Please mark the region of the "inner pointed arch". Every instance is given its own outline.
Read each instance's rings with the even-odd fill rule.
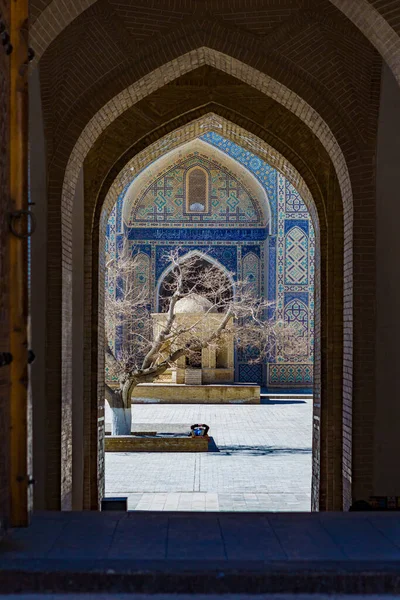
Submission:
[[[236,292],[234,273],[230,272],[226,267],[215,258],[204,252],[198,249],[195,249],[182,254],[179,261],[182,263],[189,259],[196,258],[201,262],[206,263],[216,268],[222,272],[230,283],[232,296],[234,297]],[[155,305],[160,312],[162,312],[162,305],[163,295],[162,290],[164,282],[172,272],[174,268],[174,265],[168,264],[161,274],[158,279],[156,287],[156,292]]]

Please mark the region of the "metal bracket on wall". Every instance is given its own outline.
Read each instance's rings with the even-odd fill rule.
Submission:
[[[18,210],[9,214],[9,228],[12,234],[17,237],[22,239],[30,237],[35,232],[36,228],[36,218],[34,214],[29,210]],[[30,224],[28,221],[26,231],[23,233],[16,230],[16,225],[24,216],[28,219],[30,219]]]
[[[9,352],[0,352],[0,367],[6,366],[10,364],[13,360],[13,355]],[[32,364],[34,361],[36,357],[33,351],[34,350],[29,349],[28,352],[27,360],[28,364]]]
[[[7,30],[6,25],[0,18],[0,34],[1,44],[3,45],[6,55],[10,55],[11,54],[13,50],[13,46],[10,42],[10,36]]]
[[[6,366],[10,364],[13,360],[13,357],[11,353],[9,352],[0,352],[0,367]]]

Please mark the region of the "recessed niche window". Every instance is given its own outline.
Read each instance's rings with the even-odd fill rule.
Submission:
[[[194,167],[187,172],[186,181],[186,209],[188,212],[201,213],[207,212],[208,208],[208,173],[202,168],[198,167]]]

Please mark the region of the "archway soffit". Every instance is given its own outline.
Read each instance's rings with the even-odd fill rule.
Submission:
[[[307,23],[304,14],[282,25],[282,32],[279,28],[262,41],[255,35],[241,29],[229,27],[225,23],[204,19],[184,22],[162,35],[156,36],[154,41],[141,45],[121,63],[113,67],[90,88],[82,91],[74,99],[69,108],[58,122],[54,124],[52,136],[55,141],[54,156],[64,143],[64,133],[74,119],[80,120],[77,115],[85,114],[91,99],[108,91],[108,103],[121,94],[121,88],[126,82],[133,81],[130,87],[141,81],[167,64],[171,64],[182,57],[204,47],[225,55],[250,68],[256,68],[260,65],[260,72],[267,70],[280,78],[280,73],[285,72],[286,81],[291,81],[291,87],[307,90],[309,100],[317,106],[323,107],[324,114],[329,115],[329,120],[340,119],[344,134],[348,136],[360,154],[364,141],[360,129],[337,98],[325,84],[305,70],[276,52],[276,45],[280,42],[279,36],[284,34],[289,24],[294,27],[299,26],[299,21]],[[354,86],[353,78],[347,77],[346,82],[348,88],[353,88],[354,100],[359,92]],[[177,47],[176,39],[181,39],[186,52],[180,55],[181,49]],[[234,68],[230,75],[240,78]],[[77,130],[84,125],[76,123]],[[177,77],[164,82],[168,83]],[[247,51],[252,47],[252,53]],[[154,68],[150,73],[149,68]],[[168,59],[168,63],[163,62]],[[116,95],[111,97],[117,91]]]
[[[388,22],[371,4],[368,0],[330,0],[330,2],[352,22],[378,51],[385,60],[392,70],[400,85],[400,38]],[[40,60],[47,49],[60,33],[89,8],[95,4],[98,0],[69,0],[69,11],[65,10],[65,0],[52,0],[30,27],[30,43],[35,48],[36,62]]]
[[[74,190],[80,169],[86,156],[95,142],[108,125],[128,108],[169,81],[202,65],[207,64],[230,74],[234,71],[236,77],[272,98],[298,116],[318,138],[327,150],[335,167],[343,199],[345,215],[348,221],[348,235],[351,235],[352,209],[352,197],[350,179],[345,159],[338,143],[327,124],[315,110],[296,94],[268,76],[226,55],[208,48],[201,48],[186,54],[156,70],[138,82],[128,87],[109,102],[91,119],[80,136],[70,156],[64,178],[62,204],[71,205],[71,194]]]

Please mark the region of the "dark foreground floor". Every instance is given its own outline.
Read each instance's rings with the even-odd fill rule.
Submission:
[[[287,593],[291,592],[316,593],[375,593],[380,597],[386,593],[400,593],[400,513],[224,513],[158,513],[149,511],[125,513],[44,513],[35,515],[29,528],[14,531],[0,546],[0,593],[31,592],[69,592],[206,593]]]
[[[13,595],[0,596],[6,600],[115,600],[217,600],[381,600],[383,596],[369,595],[348,595],[336,594],[332,595],[298,594],[264,594],[260,595],[222,594],[224,595],[216,594],[207,595],[201,594],[158,594],[154,595],[150,594],[111,594],[52,594],[43,596],[43,594],[11,594]],[[398,600],[400,596],[394,596],[390,595],[384,595],[384,600]]]

